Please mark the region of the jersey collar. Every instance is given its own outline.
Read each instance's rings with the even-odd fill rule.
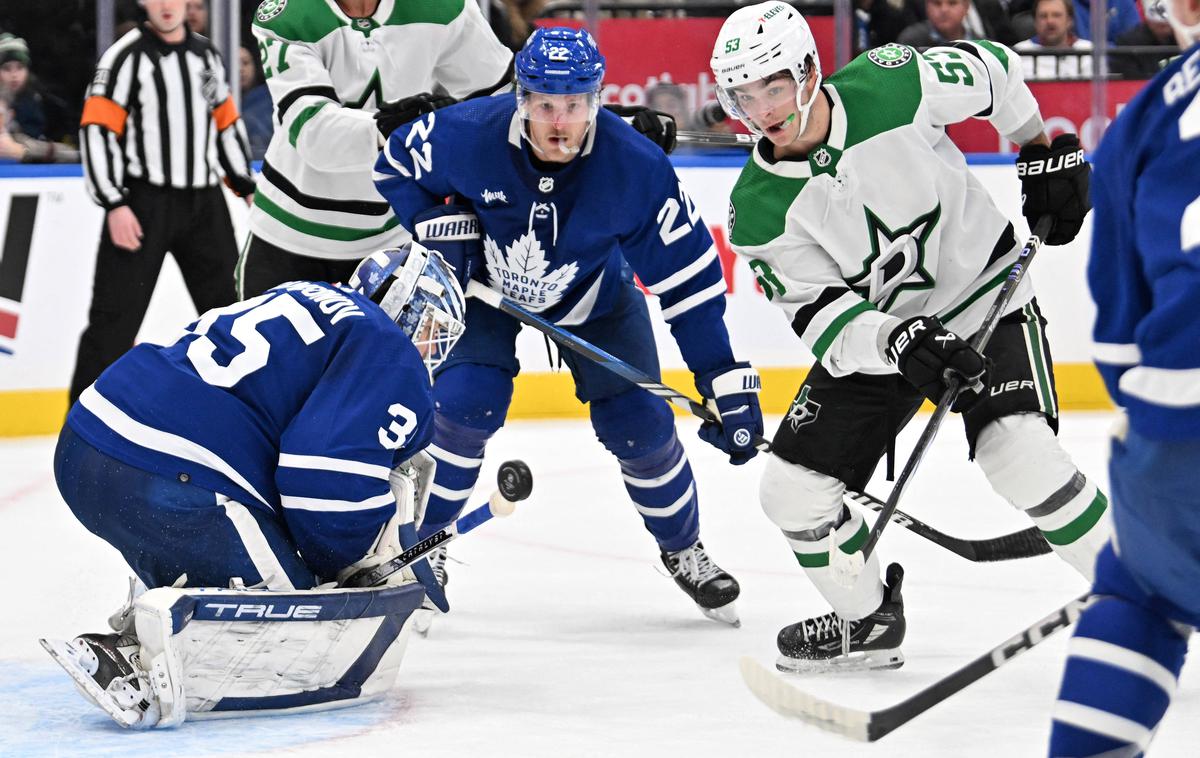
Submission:
[[[757,147],[752,153],[754,162],[763,170],[782,177],[802,179],[809,179],[822,171],[813,171],[813,159],[824,146],[830,147],[839,157],[845,148],[847,125],[845,112],[840,95],[833,84],[827,82],[821,86],[830,101],[830,128],[829,137],[826,142],[812,150],[809,155],[809,160],[780,160],[772,162],[765,158]]]
[[[380,0],[374,13],[368,17],[381,24],[383,19],[388,19],[395,4],[396,0]],[[340,20],[344,22],[348,25],[352,24],[353,18],[346,14],[335,0],[324,0],[325,4],[336,16]]]

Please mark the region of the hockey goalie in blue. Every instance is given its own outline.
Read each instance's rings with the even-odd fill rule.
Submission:
[[[405,535],[411,544],[433,461],[422,452],[433,435],[432,373],[462,333],[465,302],[456,278],[439,254],[415,245],[378,252],[361,262],[348,286],[302,281],[283,284],[256,297],[202,314],[172,345],[139,344],[108,368],[71,408],[56,451],[53,467],[60,492],[79,522],[119,551],[146,588],[109,621],[116,634],[84,634],[67,643],[44,639],[43,644],[93,702],[126,727],[168,726],[206,715],[344,706],[386,691],[395,677],[408,620],[426,595],[411,573],[397,574],[387,589],[342,590],[332,583],[362,568],[378,565],[398,553]],[[444,602],[428,565],[414,569],[433,596]]]
[[[1093,602],[1082,614],[1068,648],[1069,655],[1055,709],[1050,745],[1050,756],[1143,755],[1175,693],[1192,630],[1200,624],[1200,334],[1200,52],[1200,0],[1166,0],[1150,11],[1171,25],[1183,53],[1142,89],[1109,127],[1096,154],[1094,187],[1095,223],[1087,278],[1098,310],[1094,330],[1096,364],[1115,403],[1126,411],[1113,435],[1110,465],[1114,536],[1097,557]]]
[[[659,365],[645,298],[633,282],[634,271],[657,300],[702,395],[715,401],[726,422],[702,427],[701,436],[741,464],[755,455],[752,439],[762,431],[757,372],[734,358],[724,321],[726,287],[714,243],[664,153],[620,118],[598,106],[605,61],[588,32],[546,27],[536,31],[515,60],[516,93],[474,100],[440,110],[394,131],[376,165],[376,185],[402,222],[424,244],[442,251],[450,262],[522,306],[656,377]],[[708,616],[734,623],[738,583],[710,559],[700,541],[696,485],[666,402],[587,361],[564,353],[580,401],[587,403],[598,440],[617,457],[628,492],[676,582]],[[456,517],[475,484],[488,440],[504,423],[519,366],[514,354],[519,322],[473,299],[467,305],[466,333],[435,377],[437,412],[432,454],[438,461],[435,486],[420,533],[435,531]]]

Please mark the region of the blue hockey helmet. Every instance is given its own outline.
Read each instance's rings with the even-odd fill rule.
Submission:
[[[563,27],[536,28],[522,49],[515,57],[514,63],[516,80],[519,87],[527,91],[550,94],[582,94],[598,92],[605,72],[605,58],[599,51],[594,39],[586,29],[574,29]]]
[[[377,251],[361,261],[347,284],[350,288],[366,296],[381,307],[413,341],[431,374],[445,359],[465,329],[465,297],[452,270],[439,253],[412,241],[408,246]]]

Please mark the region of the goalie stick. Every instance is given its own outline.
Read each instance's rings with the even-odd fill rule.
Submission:
[[[660,382],[624,361],[530,312],[480,282],[472,280],[467,287],[467,295],[478,299],[541,332],[557,343],[595,362],[634,384],[706,421],[719,423],[719,417],[713,410],[688,396]],[[1050,553],[1050,546],[1035,527],[991,539],[979,540],[962,540],[938,531],[902,511],[897,510],[888,516],[893,521],[968,560],[980,562],[1015,560]],[[885,503],[867,494],[847,490],[845,496],[854,502],[877,511],[883,510]],[[756,437],[755,446],[764,453],[771,450],[770,442],[762,437]]]
[[[516,503],[529,497],[533,483],[531,471],[523,461],[511,460],[501,464],[497,474],[497,488],[485,504],[458,518],[453,524],[425,538],[391,559],[374,567],[365,568],[347,577],[341,584],[346,587],[371,587],[381,584],[389,577],[423,558],[432,550],[476,528],[496,516],[504,517],[512,514]]]
[[[757,699],[781,715],[802,720],[824,730],[863,742],[873,742],[883,737],[1037,645],[1058,631],[1072,625],[1087,604],[1089,595],[1084,594],[955,671],[910,697],[892,706],[876,711],[865,711],[839,705],[809,694],[750,657],[743,657],[739,663],[743,679]]]

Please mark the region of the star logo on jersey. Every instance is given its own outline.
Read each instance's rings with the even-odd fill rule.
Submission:
[[[934,209],[905,226],[892,231],[869,208],[865,208],[869,239],[872,251],[864,261],[862,271],[846,280],[861,297],[876,305],[882,311],[887,311],[901,293],[907,290],[922,290],[934,287],[934,278],[925,267],[926,244],[940,218],[940,203]]]
[[[904,65],[912,59],[913,53],[911,49],[905,46],[894,43],[888,44],[871,50],[866,54],[869,60],[879,66],[885,68],[896,68]]]
[[[525,306],[535,312],[540,312],[557,305],[578,273],[578,264],[574,262],[564,264],[550,272],[548,259],[535,231],[531,229],[501,250],[496,241],[485,235],[483,247],[489,276],[489,285],[494,289],[498,289],[504,296]]]
[[[264,0],[258,7],[256,14],[257,20],[264,23],[268,21],[282,13],[287,3],[287,0]]]
[[[785,418],[794,433],[798,432],[801,427],[816,421],[822,405],[809,398],[811,387],[806,384],[794,400]]]

